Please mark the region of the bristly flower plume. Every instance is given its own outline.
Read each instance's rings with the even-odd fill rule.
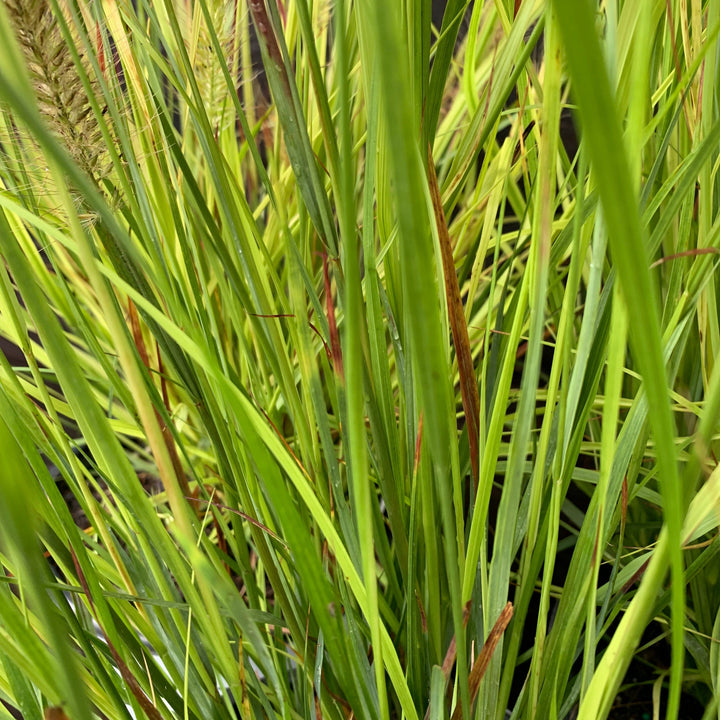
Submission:
[[[5,5],[26,63],[40,111],[50,129],[61,142],[76,164],[101,188],[112,169],[112,161],[88,95],[88,87],[96,99],[101,97],[100,87],[89,63],[81,54],[80,61],[89,80],[89,85],[83,83],[80,71],[64,37],[53,5],[45,0],[5,0]],[[48,197],[46,169],[34,141],[17,126],[11,125],[15,147],[22,146],[22,158],[24,180],[37,188],[39,196]],[[71,32],[79,31],[69,22]],[[77,42],[74,47],[83,48],[82,42]]]
[[[200,4],[192,0],[177,0],[175,8],[183,33],[187,49],[204,106],[212,129],[216,134],[221,132],[234,122],[235,115],[232,100],[223,70],[227,67],[236,87],[238,83],[239,39],[236,29],[236,3],[223,0],[210,0],[206,3],[211,23],[208,22]],[[212,34],[216,35],[221,54],[217,53]]]

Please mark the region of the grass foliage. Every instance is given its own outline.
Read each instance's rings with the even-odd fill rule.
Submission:
[[[0,717],[117,718],[512,719],[621,717],[631,683],[645,683],[654,716],[680,717],[691,700],[715,718],[720,698],[720,473],[717,469],[720,407],[719,192],[715,189],[720,143],[718,43],[720,0],[449,1],[440,27],[431,25],[431,0],[159,0],[4,0],[0,15],[0,334],[17,349],[0,356]],[[645,669],[641,681],[625,675],[636,652]],[[251,50],[256,43],[262,58],[262,79]],[[664,661],[652,647],[672,648]]]

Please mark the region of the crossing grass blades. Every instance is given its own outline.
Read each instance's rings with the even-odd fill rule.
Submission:
[[[289,718],[387,720],[680,717],[717,718],[720,695],[719,455],[720,372],[718,151],[718,0],[588,0],[449,2],[441,15],[429,0],[380,3],[369,0],[116,0],[4,0],[0,8],[0,328],[6,350],[0,357],[0,716],[27,718]]]

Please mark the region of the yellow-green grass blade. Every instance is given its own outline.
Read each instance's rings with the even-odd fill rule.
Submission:
[[[664,534],[664,553],[658,553],[646,575],[638,595],[630,606],[634,612],[626,615],[605,657],[598,667],[583,704],[583,713],[591,707],[603,717],[608,713],[611,694],[619,685],[633,647],[637,644],[652,609],[648,601],[664,577],[664,561],[671,565],[673,586],[672,627],[673,658],[669,717],[677,717],[683,662],[683,621],[685,604],[680,534],[684,505],[674,450],[675,432],[667,398],[667,379],[661,344],[655,289],[650,281],[647,252],[638,215],[637,195],[631,178],[614,97],[612,93],[588,4],[554,0],[575,95],[578,102],[584,137],[597,181],[610,237],[610,246],[628,304],[629,330],[634,356],[642,371],[651,410],[650,419],[657,446],[657,461],[662,477],[661,484],[667,528]]]

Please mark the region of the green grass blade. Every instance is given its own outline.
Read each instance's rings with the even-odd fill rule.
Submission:
[[[667,399],[667,383],[662,351],[655,290],[650,281],[647,253],[640,225],[636,199],[614,100],[597,39],[589,6],[584,3],[574,3],[556,0],[555,4],[575,93],[577,98],[588,151],[597,180],[610,236],[610,245],[628,305],[629,331],[634,354],[643,374],[652,411],[650,415],[658,450],[667,532],[664,536],[666,557],[659,552],[653,562],[653,573],[647,573],[643,582],[649,589],[632,602],[639,614],[637,619],[626,614],[614,641],[623,657],[637,642],[651,611],[647,598],[662,580],[662,561],[669,560],[674,590],[672,616],[673,655],[670,717],[677,717],[684,650],[682,639],[684,607],[683,563],[679,543],[684,504],[680,486],[674,448],[675,432]],[[619,656],[608,651],[593,679],[583,705],[604,717],[609,709],[605,701],[619,685],[627,663],[617,662]]]

